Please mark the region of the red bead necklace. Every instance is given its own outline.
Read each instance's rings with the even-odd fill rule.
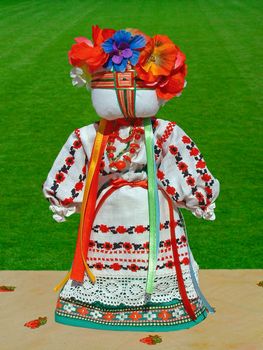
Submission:
[[[108,142],[106,147],[106,151],[107,157],[110,163],[109,165],[113,170],[117,170],[121,171],[125,169],[130,163],[133,156],[139,151],[140,147],[139,142],[141,138],[144,133],[144,129],[141,126],[141,120],[138,120],[132,124],[125,120],[116,120],[117,123],[115,124],[116,128],[108,138]],[[130,129],[128,137],[122,138],[119,134],[119,129],[121,125],[129,125]],[[115,155],[116,147],[114,146],[115,140],[117,140],[122,143],[126,144],[126,147],[122,151]]]

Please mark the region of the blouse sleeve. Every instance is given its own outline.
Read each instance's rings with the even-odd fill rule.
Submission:
[[[69,137],[56,158],[45,182],[44,182],[42,187],[44,195],[50,203],[49,209],[53,212],[53,218],[58,222],[62,222],[66,220],[65,218],[76,212],[80,212],[83,195],[83,190],[85,185],[86,173],[87,157],[83,148],[80,136],[79,129],[76,129]]]
[[[175,125],[170,135],[165,141],[162,146],[163,153],[163,157],[159,164],[157,175],[159,184],[173,200],[176,206],[190,210],[196,217],[203,218],[207,220],[215,220],[215,216],[214,212],[215,206],[215,201],[219,194],[219,182],[211,173],[208,169],[205,161],[197,146],[191,139],[179,126]]]

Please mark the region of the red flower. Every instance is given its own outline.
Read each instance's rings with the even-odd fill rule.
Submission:
[[[165,241],[164,242],[164,246],[166,247],[170,247],[171,245],[171,240],[169,239]]]
[[[40,327],[40,323],[38,319],[37,320],[33,320],[25,323],[24,326],[25,326],[32,329],[38,328]]]
[[[174,195],[176,192],[175,188],[171,186],[168,185],[166,189],[166,192],[171,195]]]
[[[127,250],[133,249],[132,248],[132,244],[128,242],[124,242],[123,245],[123,247]]]
[[[178,152],[178,148],[176,146],[172,145],[170,145],[169,148],[171,154],[176,155]]]
[[[61,183],[63,180],[64,182],[65,176],[62,172],[58,172],[60,173],[57,173],[55,177],[56,181],[56,182]]]
[[[79,181],[81,182],[76,183],[75,186],[76,191],[81,191],[84,185],[83,182]]]
[[[186,180],[187,184],[191,186],[194,186],[195,184],[195,180],[192,176],[188,176]]]
[[[170,318],[171,318],[171,314],[166,311],[167,310],[162,310],[158,315],[158,317],[162,319],[162,320],[166,320]]]
[[[154,345],[158,343],[161,343],[162,342],[162,338],[158,335],[153,335],[155,336],[150,335],[147,337],[139,339],[141,340],[139,341],[148,345]]]
[[[205,186],[205,190],[208,195],[211,195],[212,193],[212,189],[211,188],[207,186],[206,188]]]
[[[198,200],[200,202],[202,202],[204,199],[204,197],[202,193],[198,192],[197,193],[196,191],[195,196]]]
[[[56,304],[56,308],[60,309],[60,307],[61,309],[63,305],[62,304],[60,300],[61,299],[58,299]]]
[[[142,338],[141,337],[140,342],[144,343],[148,345],[154,345],[155,343],[152,337],[150,336],[148,337]]]
[[[115,31],[111,29],[102,29],[97,26],[92,26],[92,34],[94,46],[91,41],[83,37],[75,38],[76,43],[72,47],[68,54],[69,58],[69,62],[74,66],[81,67],[87,67],[90,73],[94,72],[105,64],[109,56],[109,55],[105,53],[101,46],[101,43],[108,39],[113,35]]]
[[[86,307],[80,307],[82,308],[78,308],[77,311],[78,313],[85,316],[86,314],[87,316],[88,311]]]
[[[110,230],[109,229],[107,225],[103,225],[103,224],[99,226],[100,231],[104,233],[106,233]]]
[[[107,28],[103,29],[102,29],[97,25],[93,25],[92,28],[92,38],[95,45],[99,45],[103,43],[106,40],[112,36],[115,32],[115,30]]]
[[[185,257],[184,259],[183,257],[182,263],[185,265],[189,265],[189,258]]]
[[[95,245],[95,241],[94,240],[90,240],[89,243],[89,247],[93,248]]]
[[[117,263],[113,263],[115,264],[110,265],[110,268],[116,271],[117,271],[121,269],[121,265]]]
[[[143,246],[145,249],[149,249],[149,242],[145,242],[143,245]]]
[[[112,320],[114,318],[114,314],[110,312],[106,312],[103,316],[104,319],[108,320]]]
[[[159,180],[163,180],[164,178],[164,172],[158,169],[157,172],[157,176]]]
[[[191,303],[190,303],[193,310],[196,310],[197,308],[197,306],[195,304]]]
[[[122,234],[126,232],[126,228],[123,226],[118,226],[116,230],[118,233]]]
[[[186,236],[182,235],[181,238],[180,238],[182,242],[186,242]]]
[[[208,174],[206,173],[201,177],[203,181],[208,182],[211,178],[212,177]]]
[[[174,265],[174,262],[170,260],[166,262],[165,266],[168,268],[172,269]]]
[[[135,227],[135,232],[138,233],[143,233],[145,231],[145,227],[143,225],[139,225]]]
[[[88,43],[82,42],[78,42],[80,43],[73,44],[70,51],[69,52],[69,61],[71,65],[78,67],[87,67],[88,71],[91,73],[95,72],[97,70],[105,64],[109,56],[109,55],[105,53],[103,49],[99,46],[90,46],[86,44]]]
[[[73,198],[69,197],[71,198],[66,198],[63,200],[61,202],[62,205],[68,205],[73,202]]]
[[[175,65],[177,53],[177,48],[171,40],[167,36],[161,35],[156,35],[148,41],[145,47],[141,52],[139,60],[136,66],[136,70],[138,75],[140,79],[145,80],[150,83],[156,83],[160,75],[163,76],[170,76],[171,72]]]
[[[205,168],[206,164],[204,161],[200,160],[199,160],[196,165],[196,168]]]
[[[72,157],[67,157],[65,160],[65,161],[68,166],[72,166],[74,163],[74,157],[70,156]]]
[[[73,146],[76,150],[77,149],[81,147],[82,145],[81,141],[80,140],[76,140],[75,142],[74,140]]]
[[[191,143],[191,139],[187,136],[186,135],[182,137],[182,139],[183,143],[187,144]]]
[[[183,162],[179,162],[178,165],[179,170],[182,170],[180,171],[185,172],[188,168],[187,164]]]
[[[190,152],[190,155],[193,156],[197,156],[199,154],[199,150],[196,148],[192,148]]]
[[[25,323],[24,326],[28,327],[29,328],[34,329],[46,324],[47,322],[47,317],[39,317],[39,318]]]
[[[137,311],[132,312],[129,316],[129,318],[130,318],[135,321],[136,321],[142,318],[142,315]]]
[[[180,69],[176,70],[176,69],[172,70],[171,74],[170,75],[166,77],[162,77],[159,82],[157,87],[156,92],[159,98],[165,99],[168,100],[172,98],[177,95],[179,96],[181,93],[184,87],[185,83],[185,77],[187,73],[187,66],[185,63]]]
[[[128,267],[132,272],[136,272],[139,268],[136,264],[130,264],[132,265],[128,265]]]
[[[103,248],[107,250],[110,250],[112,248],[112,244],[110,242],[106,242],[103,244]]]
[[[102,270],[104,266],[102,263],[99,262],[95,264],[94,267],[99,270]]]

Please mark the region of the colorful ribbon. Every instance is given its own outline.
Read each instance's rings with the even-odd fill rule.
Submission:
[[[55,292],[66,283],[69,278],[79,282],[83,282],[84,276],[85,269],[92,283],[95,283],[95,276],[93,275],[86,262],[91,229],[92,225],[91,218],[92,214],[95,210],[98,186],[98,176],[101,159],[105,149],[109,134],[109,130],[112,124],[101,118],[94,143],[87,173],[87,177],[80,214],[80,220],[77,243],[72,267],[65,277],[54,289]]]
[[[202,301],[205,306],[210,313],[215,313],[215,308],[212,307],[206,299],[200,289],[197,281],[195,275],[193,268],[193,257],[191,253],[190,255],[190,249],[188,244],[188,254],[190,258],[190,273],[193,283],[195,289],[197,294]],[[188,237],[186,228],[183,216],[179,208],[179,212],[180,218],[183,224],[185,233],[188,242]]]
[[[178,284],[179,290],[185,309],[193,321],[194,319],[195,321],[196,317],[194,310],[193,310],[189,299],[188,298],[184,283],[181,267],[180,262],[176,239],[176,226],[177,224],[174,218],[174,215],[173,202],[169,195],[167,194],[163,188],[161,188],[162,191],[164,195],[167,200],[169,208],[170,219],[171,241],[172,248],[175,266]]]
[[[148,294],[152,294],[154,289],[154,282],[157,262],[158,254],[158,250],[157,241],[159,241],[159,231],[160,223],[158,222],[159,214],[159,202],[158,195],[156,169],[154,153],[153,131],[152,130],[151,118],[145,118],[144,121],[145,137],[145,141],[147,161],[148,190],[148,197],[149,219],[150,228],[149,247],[148,272],[147,276],[146,291]]]

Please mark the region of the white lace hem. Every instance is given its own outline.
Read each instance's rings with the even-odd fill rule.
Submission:
[[[153,294],[149,296],[145,293],[146,283],[146,277],[118,277],[107,275],[101,276],[97,276],[96,283],[92,285],[86,275],[82,285],[77,284],[71,280],[68,281],[59,295],[63,298],[73,298],[78,301],[85,303],[89,303],[100,302],[106,305],[116,306],[122,304],[129,306],[143,305],[148,301],[161,303],[164,302],[168,302],[174,299],[182,299],[179,291],[178,284],[175,272],[173,274],[161,275],[155,278],[155,288]],[[188,269],[183,271],[183,278],[189,300],[195,298],[198,296],[196,292]],[[197,264],[195,264],[194,271],[197,282],[198,282],[198,272],[199,268]]]

